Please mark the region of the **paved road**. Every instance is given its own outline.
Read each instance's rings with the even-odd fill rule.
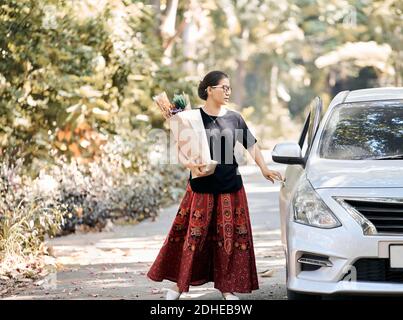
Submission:
[[[154,260],[163,242],[175,216],[178,203],[163,210],[156,221],[147,220],[133,226],[115,226],[112,231],[99,233],[75,234],[50,240],[49,244],[53,246],[57,261],[64,266],[57,274],[50,275],[44,283],[39,283],[34,287],[19,294],[8,297],[7,299],[163,299],[164,295],[161,289],[172,286],[173,282],[166,280],[162,282],[153,282],[145,276],[149,267]],[[280,241],[279,217],[278,208],[278,196],[279,184],[272,184],[261,176],[256,167],[240,167],[242,173],[249,204],[260,289],[250,294],[238,294],[241,299],[286,299],[285,282],[285,260]],[[189,292],[182,295],[181,299],[198,299],[202,300],[221,299],[219,292],[213,288],[213,282],[199,286],[192,286]],[[263,276],[267,270],[274,270],[273,275],[268,277]],[[279,171],[283,172],[283,167],[276,167]]]

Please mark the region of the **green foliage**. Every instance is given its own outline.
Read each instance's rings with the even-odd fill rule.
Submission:
[[[172,94],[180,90],[188,90],[187,84],[179,85],[181,74],[176,69],[160,67],[162,55],[161,41],[153,31],[153,11],[141,3],[126,3],[122,1],[107,3],[105,7],[80,12],[80,4],[87,3],[46,0],[37,1],[29,0],[16,1],[8,0],[1,6],[0,25],[0,92],[0,152],[11,146],[16,147],[24,146],[22,156],[30,162],[35,158],[51,160],[49,151],[56,147],[58,154],[91,159],[97,156],[106,135],[145,126],[137,116],[141,114],[149,116],[149,125],[162,127],[162,117],[153,108],[152,96],[163,89]]]
[[[42,246],[46,235],[51,236],[56,235],[59,231],[63,222],[64,206],[58,202],[54,194],[43,189],[39,179],[32,180],[22,175],[22,162],[18,161],[14,164],[6,158],[0,165],[0,261],[4,263],[13,256],[24,257],[31,255],[38,255]]]
[[[104,53],[108,53],[110,45],[105,32],[104,19],[100,17],[80,20],[67,14],[69,7],[65,4],[53,1],[8,1],[1,7],[6,14],[1,14],[1,38],[2,58],[0,64],[0,73],[5,80],[0,101],[1,119],[2,125],[0,129],[2,147],[31,145],[30,149],[25,147],[23,156],[31,160],[33,156],[46,157],[51,143],[57,130],[70,123],[74,126],[85,121],[95,124],[98,119],[106,116],[104,109],[109,107],[108,103],[113,95],[113,89],[108,87],[108,79],[104,76],[109,70],[96,72]]]

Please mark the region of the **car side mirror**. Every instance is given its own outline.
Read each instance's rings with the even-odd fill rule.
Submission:
[[[279,163],[293,165],[304,165],[304,159],[302,156],[302,152],[300,147],[297,143],[293,142],[285,142],[277,144],[276,144],[272,152],[272,158],[274,162]]]

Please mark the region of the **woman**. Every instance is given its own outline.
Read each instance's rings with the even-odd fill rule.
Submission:
[[[189,292],[189,285],[200,285],[214,280],[214,287],[222,292],[224,300],[240,300],[233,292],[248,293],[259,288],[253,244],[252,232],[246,195],[233,150],[237,140],[246,148],[261,170],[264,177],[274,183],[274,180],[282,180],[280,173],[267,168],[257,142],[240,114],[225,107],[231,93],[229,77],[221,71],[212,71],[206,75],[199,85],[198,96],[206,102],[200,110],[210,149],[211,158],[219,162],[213,174],[204,175],[203,165],[189,164],[185,166],[191,170],[185,194],[181,202],[169,233],[155,261],[147,274],[150,279],[157,281],[170,280],[178,284],[172,289],[167,289],[166,300],[178,299],[182,292]],[[192,180],[192,173],[197,177]]]

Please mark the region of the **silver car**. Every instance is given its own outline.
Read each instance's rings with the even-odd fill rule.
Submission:
[[[324,295],[341,294],[403,294],[403,88],[379,88],[341,92],[333,99],[322,118],[322,101],[317,97],[312,104],[301,135],[298,142],[288,142],[277,144],[272,153],[273,161],[288,164],[280,194],[280,206],[282,241],[286,253],[287,273],[287,288],[289,299],[318,298]]]

